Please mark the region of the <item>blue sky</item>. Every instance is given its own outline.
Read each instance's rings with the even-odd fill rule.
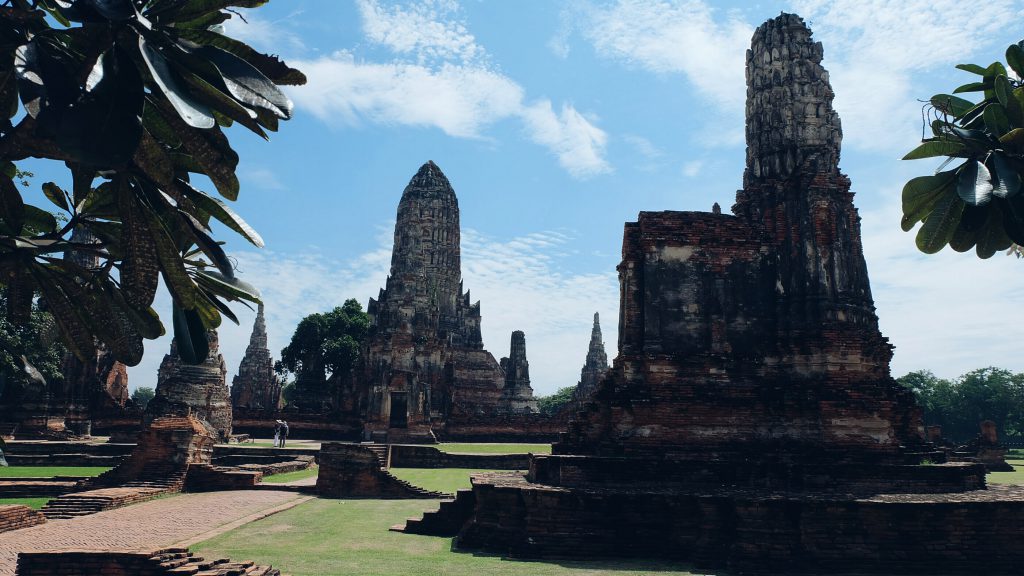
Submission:
[[[947,378],[988,364],[1024,371],[1019,349],[1021,314],[1014,297],[1024,285],[1024,263],[1000,254],[986,261],[947,250],[934,257],[917,253],[912,234],[900,231],[900,191],[905,180],[935,169],[935,162],[898,160],[921,138],[921,100],[968,81],[969,74],[952,69],[956,63],[1002,60],[1006,45],[1018,40],[1024,3],[996,0],[980,5],[945,0],[742,2],[545,0],[388,2],[381,0],[277,0],[228,23],[228,32],[280,56],[309,75],[309,85],[288,90],[296,105],[295,116],[267,143],[236,127],[228,132],[242,159],[239,172],[243,187],[236,209],[265,237],[267,249],[257,250],[229,231],[218,231],[239,263],[240,273],[264,291],[272,351],[277,355],[302,315],[332,308],[352,296],[364,304],[382,286],[388,269],[395,211],[403,188],[422,163],[433,159],[451,180],[460,201],[464,282],[482,304],[484,344],[496,357],[507,355],[511,330],[525,330],[534,389],[540,395],[576,383],[587,350],[592,312],[600,311],[609,355],[615,357],[618,288],[616,274],[623,224],[642,210],[709,210],[715,201],[728,210],[741,183],[743,167],[744,54],[755,26],[784,10],[802,15],[823,45],[845,134],[840,168],[851,177],[861,215],[867,259],[882,329],[896,347],[893,375],[925,367]],[[220,335],[231,381],[247,342],[253,314],[246,311],[241,328],[226,324]],[[157,367],[170,342],[148,342],[145,360],[130,372],[131,386],[155,385]],[[157,311],[169,315],[169,300],[162,294]]]

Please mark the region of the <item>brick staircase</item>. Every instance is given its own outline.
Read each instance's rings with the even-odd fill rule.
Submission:
[[[184,548],[168,548],[151,551],[79,551],[73,550],[42,552],[24,552],[19,554],[17,572],[18,576],[81,576],[101,574],[107,576],[280,576],[280,571],[269,566],[257,565],[251,561],[234,562],[226,559],[207,560],[194,555]]]
[[[431,491],[412,484],[396,477],[382,467],[381,472],[392,480],[391,481],[401,486],[405,493],[405,497],[410,498],[434,499],[441,498],[450,498],[451,494],[447,493]]]
[[[103,487],[116,478],[112,470],[80,483],[77,488],[86,490],[63,495],[49,501],[41,511],[48,519],[62,519],[86,515],[148,500],[167,493],[180,492],[184,486],[185,471],[175,466],[167,465],[148,469],[143,477],[115,487]]]
[[[369,449],[371,451],[376,455],[381,467],[385,469],[390,467],[388,455],[389,455],[389,444],[378,444],[363,444],[362,446]]]
[[[457,490],[455,498],[441,501],[438,511],[425,512],[422,518],[408,518],[404,525],[400,524],[391,527],[390,531],[438,536],[456,536],[464,525],[473,515],[475,509],[476,499],[472,489]]]

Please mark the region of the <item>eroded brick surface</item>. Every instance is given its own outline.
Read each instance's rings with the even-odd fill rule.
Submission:
[[[42,525],[6,533],[0,539],[0,576],[12,576],[15,569],[17,552],[68,549],[88,550],[131,549],[147,549],[174,544],[213,530],[218,527],[299,498],[299,494],[283,491],[262,490],[193,494],[184,494],[72,519],[51,521]]]

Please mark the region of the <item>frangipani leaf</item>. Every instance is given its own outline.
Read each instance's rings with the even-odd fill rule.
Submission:
[[[950,194],[943,197],[936,204],[934,209],[926,218],[916,237],[917,247],[923,252],[929,254],[937,253],[946,245],[952,237],[959,223],[965,204],[957,195]]]
[[[966,203],[973,206],[983,206],[991,200],[993,188],[990,172],[986,166],[978,161],[972,160],[965,163],[957,178],[957,194]]]
[[[960,141],[946,140],[935,140],[924,142],[901,159],[905,160],[920,159],[939,156],[956,156],[966,150],[966,146]]]
[[[1009,163],[1002,154],[997,153],[992,155],[992,162],[991,169],[993,185],[992,194],[999,198],[1006,198],[1015,196],[1020,192],[1021,186],[1021,179],[1020,175]]]

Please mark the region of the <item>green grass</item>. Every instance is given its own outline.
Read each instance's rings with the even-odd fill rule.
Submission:
[[[26,505],[33,509],[38,510],[42,508],[52,497],[28,497],[26,498],[0,498],[0,505]]]
[[[663,562],[610,560],[577,562],[562,561],[554,562],[517,561],[494,556],[451,551],[451,539],[389,532],[388,527],[437,508],[437,501],[415,500],[336,500],[316,499],[294,508],[247,525],[191,547],[193,552],[206,557],[224,557],[238,560],[249,559],[261,564],[270,564],[291,576],[350,575],[379,575],[386,576],[471,574],[475,576],[589,576],[692,575],[683,566]]]
[[[9,478],[18,477],[43,477],[66,476],[96,476],[110,469],[109,467],[78,467],[38,466],[9,466],[7,467],[0,467],[0,477],[5,477]]]
[[[269,476],[264,476],[263,483],[284,483],[317,476],[318,472],[318,466],[313,466],[307,469],[291,472],[282,473]]]
[[[990,472],[986,477],[987,483],[1002,484],[1007,484],[1024,485],[1024,460],[1016,460],[1007,458],[1007,462],[1016,469],[1012,472]]]
[[[551,444],[513,444],[491,443],[442,443],[437,445],[438,449],[444,452],[455,453],[496,454],[523,454],[527,453],[540,454],[551,454]]]
[[[469,478],[471,474],[496,471],[492,470],[447,468],[443,469],[397,468],[388,469],[393,475],[414,485],[425,489],[439,492],[452,493],[459,489],[467,489],[471,487]]]

